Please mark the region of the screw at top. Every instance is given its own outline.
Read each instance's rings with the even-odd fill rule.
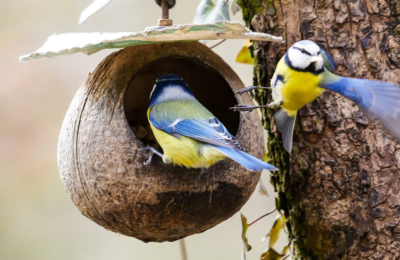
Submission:
[[[172,26],[172,21],[173,20],[169,19],[169,10],[170,6],[168,5],[167,0],[161,0],[162,18],[158,20],[159,27],[160,26]]]
[[[161,0],[162,17],[162,19],[169,19],[169,6],[166,0]]]

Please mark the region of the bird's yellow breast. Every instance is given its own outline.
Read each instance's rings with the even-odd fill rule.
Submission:
[[[149,121],[150,125],[155,137],[162,148],[164,153],[163,156],[163,161],[166,163],[171,163],[175,164],[189,168],[207,168],[212,165],[221,160],[227,157],[221,153],[213,147],[184,136],[177,138],[154,127],[150,120]],[[148,115],[150,111],[149,108]]]
[[[324,89],[320,88],[319,85],[321,80],[321,76],[307,72],[303,72],[294,70],[287,66],[283,57],[278,66],[276,72],[283,76],[284,82],[280,88],[275,91],[280,91],[280,95],[282,98],[282,104],[281,106],[285,109],[289,116],[295,116],[296,112],[301,108],[308,103],[312,101],[323,93]]]

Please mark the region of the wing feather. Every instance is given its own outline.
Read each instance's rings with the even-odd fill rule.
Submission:
[[[397,138],[400,139],[400,86],[392,83],[368,80],[364,79],[358,79],[342,77],[330,74],[327,79],[323,80],[320,86],[323,88],[337,92],[357,103],[369,119],[374,120],[376,119],[381,122],[384,127],[394,133]]]
[[[168,122],[162,122],[155,120],[150,110],[149,118],[154,127],[167,133],[174,136],[179,135],[185,136],[194,139],[198,141],[217,146],[228,148],[235,150],[243,150],[239,143],[237,141],[228,131],[225,127],[218,119],[214,118],[207,120],[188,119],[176,120],[172,123]]]
[[[336,65],[333,58],[327,52],[322,49],[321,48],[321,52],[324,63],[324,67],[327,69],[331,72],[335,71]]]

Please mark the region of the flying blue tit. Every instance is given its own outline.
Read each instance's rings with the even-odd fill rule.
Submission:
[[[277,127],[282,134],[284,148],[290,153],[292,149],[292,144],[293,132],[297,111],[305,105],[319,96],[326,90],[330,90],[339,93],[353,101],[359,106],[370,120],[379,120],[383,126],[400,138],[400,87],[392,83],[344,77],[335,75],[331,72],[335,69],[335,64],[332,57],[323,50],[314,42],[307,40],[296,42],[287,52],[278,63],[277,68],[271,80],[271,85],[268,89],[272,89],[273,102],[264,106],[239,105],[231,109],[239,111],[250,111],[255,108],[266,107],[275,108],[281,106],[282,108],[274,114],[275,123]],[[240,94],[247,91],[258,88],[266,89],[266,87],[249,87],[237,92]]]
[[[153,154],[159,155],[165,163],[171,163],[189,168],[207,168],[215,163],[228,157],[234,160],[249,170],[254,171],[265,169],[273,171],[278,169],[277,168],[250,155],[244,152],[241,146],[218,119],[200,103],[196,100],[191,91],[182,78],[176,75],[169,74],[159,77],[150,95],[150,105],[147,113],[149,122],[154,135],[164,152],[164,155],[149,147],[151,154],[149,159],[145,164],[149,163]]]

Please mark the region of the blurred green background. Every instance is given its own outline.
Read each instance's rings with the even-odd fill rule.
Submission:
[[[0,0],[0,156],[0,259],[68,259],[81,260],[94,259],[98,260],[107,259],[180,259],[179,243],[144,243],[136,239],[119,235],[108,231],[81,215],[64,190],[58,174],[56,159],[57,140],[63,118],[75,92],[102,59],[115,50],[99,52],[91,56],[79,54],[52,59],[34,60],[28,63],[19,63],[18,56],[37,50],[51,34],[69,32],[104,32],[141,31],[145,27],[155,25],[160,15],[160,8],[151,0],[114,0],[100,12],[92,16],[81,27],[77,23],[80,14],[93,0]],[[186,238],[189,260],[212,259],[241,259],[242,245],[240,215],[236,215],[211,230]],[[235,63],[236,56],[244,44],[244,40],[231,40],[213,49],[229,63],[247,85],[252,85],[252,66]],[[268,232],[276,215],[273,214],[251,227],[247,235],[253,248],[247,255],[247,259],[259,259],[261,254],[268,246],[268,240],[260,241]],[[271,197],[262,196],[256,192],[242,210],[250,221],[265,213],[274,207],[274,194],[266,172],[263,177]],[[175,24],[191,23],[199,0],[178,1],[175,8],[169,12]],[[241,12],[230,18],[242,22]],[[287,238],[281,238],[277,250],[282,248]]]

